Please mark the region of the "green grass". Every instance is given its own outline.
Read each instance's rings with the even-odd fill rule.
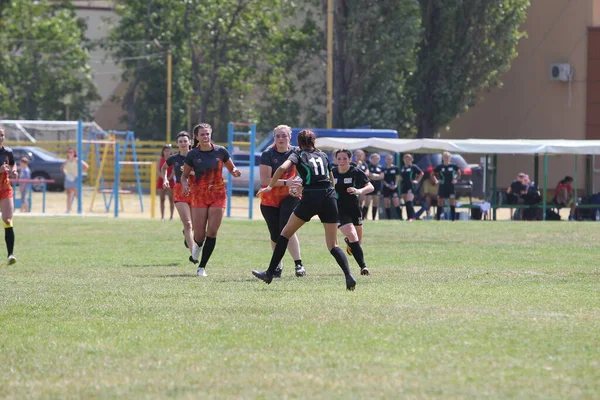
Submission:
[[[349,261],[358,281],[356,292],[347,292],[341,272],[325,248],[320,224],[313,221],[299,232],[307,277],[294,278],[291,259],[286,255],[284,277],[267,286],[250,275],[250,269],[265,269],[271,254],[264,221],[225,220],[205,278],[197,278],[183,246],[180,223],[134,220],[16,217],[17,265],[0,267],[0,398],[359,398],[510,398],[533,399],[597,398],[600,388],[600,225],[592,223],[428,222],[367,222],[364,249],[373,276],[362,278],[352,257]]]

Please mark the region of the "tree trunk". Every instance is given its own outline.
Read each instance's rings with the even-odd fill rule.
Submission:
[[[418,139],[429,138],[433,138],[435,133],[435,129],[433,125],[427,117],[420,115],[416,115],[417,137]]]

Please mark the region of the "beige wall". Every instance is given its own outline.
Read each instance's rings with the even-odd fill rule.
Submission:
[[[519,55],[513,62],[511,70],[502,78],[503,87],[484,91],[479,101],[474,107],[451,123],[449,132],[443,133],[442,137],[463,138],[479,138],[584,139],[586,132],[587,26],[600,21],[600,0],[532,0],[527,20],[523,28],[529,35],[519,43],[518,50]],[[498,184],[505,187],[520,172],[533,174],[533,157],[515,156],[500,156],[498,163]],[[549,186],[554,186],[557,181],[566,175],[574,175],[575,156],[556,156],[549,160]],[[575,70],[573,83],[550,81],[550,66],[554,63],[569,63]],[[582,157],[579,164],[579,188],[583,187],[584,175],[584,163]]]
[[[104,129],[123,129],[126,125],[119,122],[120,116],[124,114],[121,105],[111,101],[111,96],[118,93],[121,88],[121,76],[123,71],[114,62],[107,52],[99,47],[90,53],[90,63],[93,73],[95,82],[102,100],[91,105],[91,113],[97,123]],[[112,9],[112,1],[92,0],[80,0],[74,2],[79,17],[84,18],[87,24],[86,36],[90,39],[95,40],[106,39],[111,25],[117,21],[117,16]]]

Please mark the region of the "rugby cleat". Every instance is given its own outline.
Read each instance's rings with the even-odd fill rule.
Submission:
[[[16,257],[12,254],[7,257],[7,265],[12,265],[16,263],[17,261]]]
[[[344,239],[344,240],[346,244],[346,251],[349,256],[353,256],[352,249],[351,249],[349,240],[346,236]]]
[[[195,243],[194,243],[191,254],[191,258],[196,262],[198,262],[200,251],[201,248]]]
[[[355,290],[356,282],[352,275],[350,274],[346,276],[346,284],[347,290],[352,291],[354,291]]]
[[[198,260],[194,260],[190,254],[189,259],[189,261],[195,264],[199,263],[199,262]]]
[[[252,273],[255,277],[263,281],[268,284],[270,284],[272,282],[273,278],[273,274],[272,274],[267,271],[261,272],[262,271],[253,270]]]
[[[206,270],[205,272],[205,268],[201,268],[201,267],[197,269],[197,275],[201,277],[206,277],[207,275]]]
[[[365,276],[369,276],[370,274],[370,272],[368,268],[366,267],[362,268],[361,269],[361,275]]]
[[[281,278],[282,274],[283,267],[283,263],[281,262],[280,262],[277,267],[274,273],[273,272],[273,277],[276,278]]]
[[[306,272],[304,268],[301,264],[300,264],[295,267],[295,273],[296,277],[302,277],[306,275]]]

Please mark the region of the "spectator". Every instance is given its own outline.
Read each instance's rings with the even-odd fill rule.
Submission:
[[[24,183],[19,183],[19,188],[21,196],[21,212],[29,212],[29,205],[28,201],[29,195],[31,188],[31,183]],[[20,161],[20,167],[18,179],[21,180],[31,180],[31,172],[28,166],[30,160],[26,157],[22,157]]]
[[[78,158],[75,149],[70,146],[67,151],[67,159],[61,168],[65,176],[65,181],[64,185],[67,197],[66,202],[66,214],[70,213],[73,200],[78,196]],[[83,171],[87,170],[89,166],[85,161],[81,161]]]
[[[421,215],[426,212],[427,217],[430,217],[430,212],[431,206],[437,206],[437,195],[438,191],[437,182],[433,174],[433,167],[429,167],[427,170],[427,175],[425,179],[423,179],[422,191],[421,200],[420,198],[421,209],[416,213],[415,217],[417,220],[420,219]]]
[[[526,176],[528,183],[528,178],[525,173],[519,173],[517,179],[512,182],[506,192],[507,194],[507,204],[512,205],[523,204],[523,197],[527,192],[527,186],[525,183]],[[510,208],[510,214],[512,220],[513,218],[513,208]],[[518,219],[521,220],[522,218],[522,213],[520,210]]]
[[[559,182],[555,190],[555,194],[553,200],[554,203],[562,207],[569,207],[570,211],[569,220],[573,220],[575,215],[576,204],[574,200],[574,191],[572,186],[573,182],[573,178],[569,176],[564,176],[566,177]]]

